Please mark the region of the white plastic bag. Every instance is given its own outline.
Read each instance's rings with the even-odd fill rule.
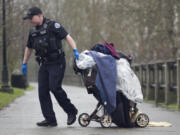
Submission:
[[[118,73],[117,80],[117,90],[123,91],[121,92],[130,100],[136,103],[141,103],[143,100],[143,96],[141,88],[141,85],[139,80],[133,71],[130,67],[130,65],[126,59],[120,58],[122,59],[120,59],[116,61],[117,63],[117,75]]]
[[[94,59],[90,56],[88,54],[89,51],[86,50],[84,51],[81,53],[80,52],[79,59],[80,60],[76,60],[76,64],[79,69],[85,69],[93,67],[96,63],[95,63]]]

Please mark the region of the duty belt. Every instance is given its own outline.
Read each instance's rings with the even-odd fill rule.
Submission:
[[[51,53],[45,57],[38,56],[37,55],[36,60],[39,64],[40,65],[44,63],[47,63],[56,61],[60,59],[60,56],[61,58],[64,54],[65,53],[61,50],[60,50],[57,52]]]

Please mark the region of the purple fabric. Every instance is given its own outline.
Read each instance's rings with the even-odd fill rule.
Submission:
[[[111,53],[111,55],[117,59],[120,59],[120,57],[117,53],[115,47],[114,49],[114,44],[112,43],[109,44],[106,42],[103,44],[108,48]]]

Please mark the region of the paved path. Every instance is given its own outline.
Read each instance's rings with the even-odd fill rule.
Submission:
[[[36,124],[37,121],[41,121],[43,118],[41,112],[37,94],[37,89],[37,84],[33,84],[36,88],[36,90],[32,91],[28,91],[25,95],[17,99],[7,107],[0,111],[0,135],[170,135],[168,134],[175,135],[180,135],[180,112],[167,111],[166,109],[161,108],[157,108],[153,105],[144,103],[138,106],[141,111],[147,113],[152,121],[164,121],[172,123],[174,127],[149,127],[141,129],[142,128],[133,128],[129,129],[121,128],[116,128],[116,127],[105,129],[101,128],[100,124],[93,122],[86,128],[81,128],[77,121],[71,126],[66,125],[67,116],[58,105],[52,94],[54,105],[54,110],[55,110],[58,123],[58,126],[53,128],[37,127]],[[79,110],[79,114],[85,112],[90,114],[95,107],[97,102],[92,95],[88,95],[85,88],[70,86],[63,86],[71,100],[76,105]]]

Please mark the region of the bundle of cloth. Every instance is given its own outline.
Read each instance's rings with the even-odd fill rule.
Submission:
[[[104,43],[104,45],[98,44],[94,46],[91,50],[86,50],[80,53],[79,60],[75,61],[78,68],[83,70],[86,69],[91,68],[96,65],[98,70],[97,72],[96,81],[96,85],[99,91],[101,97],[102,103],[103,101],[104,106],[109,113],[112,113],[116,108],[116,91],[121,91],[127,98],[135,103],[141,103],[143,100],[143,96],[141,88],[140,82],[130,66],[130,64],[127,58],[118,55],[118,54],[115,49],[113,44]]]

